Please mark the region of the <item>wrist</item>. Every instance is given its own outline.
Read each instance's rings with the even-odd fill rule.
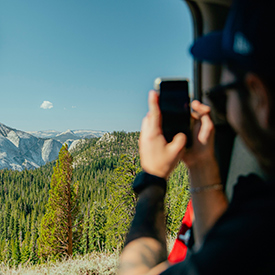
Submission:
[[[146,172],[140,172],[136,177],[133,183],[133,189],[138,195],[146,189],[148,189],[153,186],[157,186],[161,189],[162,189],[165,195],[166,191],[167,183],[165,178],[162,178],[155,175],[150,174]]]
[[[188,168],[190,170],[201,169],[199,168],[205,167],[217,165],[217,162],[214,153],[210,153],[201,155],[196,155],[190,160],[189,158],[188,161],[183,160]]]
[[[189,192],[193,195],[194,194],[199,194],[204,192],[215,191],[223,191],[223,185],[220,183],[216,184],[212,184],[204,186],[193,187],[189,188]]]
[[[220,176],[218,164],[215,158],[213,158],[215,157],[199,161],[188,167],[190,176],[191,188],[221,184],[221,178]]]
[[[218,167],[218,164],[216,159],[214,155],[207,155],[209,156],[199,157],[194,160],[194,161],[187,163],[186,164],[186,165],[190,171],[194,171],[205,170]]]
[[[170,173],[169,172],[165,172],[165,168],[162,167],[162,168],[155,166],[157,167],[150,167],[148,164],[147,166],[142,163],[143,172],[147,173],[151,175],[153,175],[157,177],[162,178],[166,180],[168,179]]]

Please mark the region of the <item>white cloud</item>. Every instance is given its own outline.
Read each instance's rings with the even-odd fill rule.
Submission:
[[[48,101],[43,101],[43,102],[40,107],[40,108],[45,109],[49,109],[53,108],[53,103],[52,103]]]
[[[72,106],[73,109],[77,107],[76,106]]]

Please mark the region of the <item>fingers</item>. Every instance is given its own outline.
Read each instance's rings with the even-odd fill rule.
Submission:
[[[173,142],[168,143],[167,146],[167,150],[169,150],[171,154],[172,155],[177,156],[184,148],[186,144],[187,140],[187,139],[186,135],[182,133],[177,133],[179,134],[175,135],[172,141]]]
[[[148,126],[149,114],[148,114],[143,118],[141,128],[141,132],[142,132],[150,126]]]
[[[158,114],[160,111],[158,105],[158,97],[159,97],[157,93],[153,90],[152,89],[149,93],[148,102],[149,108],[149,112],[153,114],[154,112],[154,114]]]
[[[194,115],[199,117],[197,118],[199,118],[204,115],[209,114],[211,109],[210,108],[209,106],[203,104],[196,100],[194,100],[191,105],[192,109],[196,112],[197,115]]]
[[[199,127],[200,129],[198,135],[198,139],[202,144],[206,144],[209,139],[210,136],[214,129],[214,125],[210,117],[210,110],[211,110],[209,106],[203,104],[196,100],[195,99],[192,103],[192,107],[195,112],[193,115],[194,118],[197,119],[198,124],[199,122]]]
[[[148,106],[149,104],[149,115],[152,125],[150,126],[155,127],[160,127],[161,121],[161,114],[158,102],[159,98],[158,94],[154,91],[152,89],[149,93]]]
[[[203,144],[206,144],[209,139],[210,136],[214,129],[214,126],[212,121],[208,115],[203,115],[201,119],[201,129],[198,136],[198,140]]]
[[[151,139],[158,135],[162,134],[161,123],[161,114],[158,103],[159,95],[153,90],[149,92],[148,103],[149,107],[149,111],[142,121],[140,137],[139,142],[139,147],[141,143],[141,141],[145,138],[149,138]]]

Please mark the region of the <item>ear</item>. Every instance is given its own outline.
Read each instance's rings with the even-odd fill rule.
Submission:
[[[264,129],[267,129],[269,125],[268,120],[269,122],[270,105],[269,103],[268,90],[266,86],[262,80],[259,76],[253,73],[247,73],[245,78],[245,82],[250,93],[250,104],[252,108],[260,126]]]

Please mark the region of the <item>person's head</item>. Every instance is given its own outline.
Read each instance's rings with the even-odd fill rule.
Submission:
[[[260,0],[237,0],[233,2],[224,30],[219,32],[215,32],[198,39],[191,48],[191,52],[196,59],[224,65],[221,83],[221,87],[214,92],[217,94],[222,93],[226,96],[220,98],[226,103],[226,117],[231,125],[257,157],[262,167],[269,173],[275,166],[275,141],[275,119],[274,115],[275,95],[275,75],[272,70],[275,64],[275,33],[272,28],[275,22],[275,17],[273,14],[275,6],[274,1]],[[229,84],[223,90],[222,88],[224,84]]]

